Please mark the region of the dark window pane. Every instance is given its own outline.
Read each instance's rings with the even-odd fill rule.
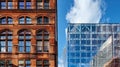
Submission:
[[[31,24],[31,18],[27,17],[26,18],[26,24]]]
[[[42,24],[42,17],[38,17],[40,18],[37,18],[37,22],[38,24]]]
[[[19,24],[24,24],[25,23],[24,20],[25,20],[23,16],[22,18],[19,18]]]
[[[44,9],[49,9],[49,0],[44,0]]]
[[[6,18],[1,18],[1,24],[6,24],[7,23]]]
[[[43,63],[45,65],[49,64],[49,60],[44,60]]]
[[[47,24],[49,23],[49,18],[48,17],[44,17],[44,23]]]

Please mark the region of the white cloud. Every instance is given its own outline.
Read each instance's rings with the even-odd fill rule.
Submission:
[[[104,2],[101,0],[74,0],[74,6],[71,8],[70,12],[67,13],[66,18],[68,22],[73,23],[99,23],[103,13],[104,13],[105,5],[104,7]]]
[[[59,58],[58,61],[58,67],[64,67],[64,62],[62,58]]]

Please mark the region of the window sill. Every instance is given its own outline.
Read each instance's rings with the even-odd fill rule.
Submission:
[[[1,25],[15,25],[13,24],[0,24]]]
[[[1,55],[1,53],[4,54],[12,54],[12,52],[0,52]]]
[[[34,25],[32,24],[18,24],[21,25]]]

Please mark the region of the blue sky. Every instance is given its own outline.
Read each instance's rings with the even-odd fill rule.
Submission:
[[[74,0],[58,0],[58,58],[61,58],[63,55],[63,49],[67,43],[66,42],[66,38],[65,29],[67,26],[68,21],[66,20],[66,16],[68,12],[69,12],[71,8],[74,4]],[[112,23],[120,23],[120,0],[102,0],[105,2],[104,9],[105,7],[105,11],[104,11],[102,16],[100,22],[105,23],[109,23],[107,22]]]

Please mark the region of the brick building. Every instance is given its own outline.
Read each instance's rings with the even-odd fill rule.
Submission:
[[[0,0],[0,67],[57,67],[57,21],[57,8],[57,1],[55,0]]]

